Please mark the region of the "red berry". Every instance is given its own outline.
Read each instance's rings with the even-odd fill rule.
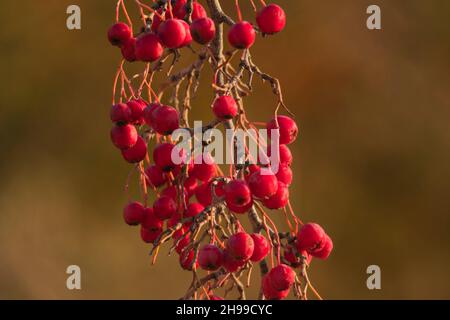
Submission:
[[[328,258],[333,248],[333,243],[331,239],[328,235],[325,235],[323,242],[324,242],[322,249],[316,252],[312,252],[311,255],[317,258],[324,259],[324,260]]]
[[[226,96],[221,96],[217,98],[216,99],[213,105],[213,111],[216,117],[221,120],[230,119],[236,116],[238,112],[238,107],[236,102],[233,98],[233,97],[225,95]]]
[[[163,52],[163,48],[160,42],[158,36],[149,32],[138,37],[136,41],[136,59],[146,62],[151,62],[155,61],[160,58]]]
[[[144,211],[144,217],[141,226],[145,229],[156,232],[162,232],[163,226],[163,221],[155,216],[153,208],[146,208]]]
[[[129,101],[128,100],[127,104],[131,111],[131,120],[133,124],[140,125],[144,123],[144,111],[147,106],[146,102],[140,99],[133,99]]]
[[[278,181],[275,175],[271,173],[266,172],[266,174],[262,171],[257,171],[250,176],[248,184],[253,195],[258,198],[262,199],[266,199],[272,196],[277,192],[278,186]]]
[[[178,239],[185,234],[188,230],[189,229],[187,225],[185,224],[183,224],[181,228],[174,232],[174,233],[172,236],[173,239]],[[171,228],[180,222],[180,216],[176,214],[177,215],[172,216],[167,222],[167,228]]]
[[[121,51],[123,58],[129,62],[134,62],[136,59],[135,49],[136,43],[136,39],[133,37],[124,42],[121,47]]]
[[[269,278],[269,274],[267,274],[263,277],[262,282],[262,287],[263,293],[266,299],[271,300],[279,300],[283,299],[287,297],[289,293],[289,289],[281,291],[276,290],[271,284]]]
[[[223,252],[223,267],[229,272],[235,272],[245,265],[246,261],[244,260],[238,260],[233,257],[229,252],[229,251],[225,249]]]
[[[115,46],[122,46],[125,42],[131,38],[132,38],[132,32],[130,28],[127,24],[120,22],[111,26],[109,30],[108,31],[108,38],[111,44]]]
[[[235,213],[242,214],[246,213],[247,212],[252,208],[253,204],[253,199],[247,204],[242,206],[238,206],[231,204],[227,204],[228,209]]]
[[[162,229],[161,231],[155,231],[146,229],[142,227],[141,228],[140,232],[141,236],[141,239],[146,243],[151,243],[155,241],[160,235],[162,233]]]
[[[153,205],[153,208],[155,216],[161,220],[166,220],[170,219],[173,215],[175,215],[177,210],[177,206],[175,202],[172,198],[166,196],[162,196],[156,200]]]
[[[179,19],[185,19],[187,12],[186,7],[187,1],[185,0],[178,0],[175,6],[174,7],[174,12],[175,16]],[[199,3],[197,2],[193,2],[193,8],[191,16],[192,20],[194,21],[200,18],[206,17],[207,15],[206,11],[203,6]]]
[[[183,43],[186,37],[186,32],[182,22],[178,19],[168,19],[161,23],[158,29],[158,35],[161,42],[165,47],[172,49],[179,48]]]
[[[228,36],[228,40],[230,44],[234,47],[238,49],[245,49],[250,48],[253,44],[255,40],[256,33],[253,27],[250,23],[246,21],[242,21],[237,23],[233,25],[229,31]]]
[[[291,169],[289,166],[285,165],[280,165],[276,174],[276,178],[278,179],[278,182],[281,182],[288,186],[292,183],[293,178],[293,174]]]
[[[198,266],[198,260],[193,263],[195,258],[195,253],[193,249],[191,249],[182,252],[179,257],[180,264],[182,268],[188,271],[190,271]]]
[[[271,286],[276,290],[281,291],[289,289],[291,285],[295,282],[295,277],[296,275],[292,268],[284,264],[280,264],[269,271],[268,276],[268,280]]]
[[[161,196],[165,196],[169,197],[176,203],[178,203],[179,196],[178,195],[178,187],[174,185],[173,185],[166,188],[161,192]],[[185,198],[185,199],[186,204],[189,200],[189,198],[186,190],[184,190]],[[183,192],[182,190],[181,192]]]
[[[247,167],[244,175],[245,179],[247,182],[248,184],[248,181],[251,175],[256,172],[260,171],[261,169],[258,165],[252,164]]]
[[[289,148],[284,144],[280,144],[279,147],[278,161],[280,165],[284,165],[289,166],[292,164],[293,158],[292,154]],[[267,153],[269,157],[274,156],[275,158],[275,155],[273,155],[271,149],[271,148],[270,144],[267,148]]]
[[[179,20],[183,26],[185,31],[186,36],[185,37],[183,42],[180,46],[180,48],[183,47],[190,45],[192,42],[192,38],[193,40],[191,33],[189,24],[185,21],[183,20]]]
[[[179,128],[179,113],[174,107],[168,106],[162,105],[162,106],[155,108],[152,114],[152,118],[151,122],[154,130],[158,133],[162,135],[169,135],[175,130]]]
[[[147,184],[156,188],[160,187],[166,183],[167,179],[164,173],[159,167],[155,165],[150,165],[145,171],[146,178]]]
[[[211,301],[218,300],[223,300],[225,299],[221,297],[216,295],[210,295],[209,298],[209,300],[213,300]]]
[[[120,125],[122,126],[117,125],[112,128],[110,135],[112,141],[115,146],[120,149],[127,149],[135,145],[138,139],[138,134],[136,128],[132,125],[128,124],[126,125]]]
[[[186,234],[182,235],[182,238],[177,238],[175,242],[176,244],[175,249],[178,254],[181,254],[190,242],[190,236],[189,234]]]
[[[141,223],[143,221],[145,213],[145,209],[143,205],[141,203],[137,202],[131,202],[124,208],[123,212],[123,216],[125,221],[128,225],[137,225]]]
[[[194,195],[198,185],[195,177],[190,177],[186,179],[184,183],[184,186],[188,195],[188,197],[190,197]]]
[[[212,202],[211,187],[209,183],[203,182],[205,183],[200,184],[196,189],[195,194],[197,201],[206,207],[211,205]]]
[[[125,124],[131,121],[131,111],[127,104],[121,103],[112,106],[110,114],[110,117],[113,122],[120,124]]]
[[[279,144],[289,144],[293,142],[297,138],[298,132],[298,128],[294,120],[286,116],[278,116],[269,122],[268,122],[266,127],[268,131],[268,136],[271,137],[271,130],[279,129]],[[277,124],[278,121],[278,126]]]
[[[284,257],[291,267],[296,268],[300,267],[302,263],[301,258],[296,256],[294,252],[294,248],[291,246],[289,244],[284,252]],[[310,255],[305,251],[304,251],[300,253],[302,254],[301,255],[306,257],[308,266],[313,257]]]
[[[225,187],[225,196],[226,202],[229,207],[244,207],[248,205],[252,202],[252,197],[250,189],[246,182],[242,180],[231,180]]]
[[[271,197],[267,199],[263,199],[263,205],[269,209],[279,209],[284,207],[288,204],[289,198],[289,190],[287,186],[283,183],[279,181],[278,184],[278,188],[276,194]]]
[[[193,202],[195,203],[190,203],[187,207],[187,208],[184,214],[184,217],[194,217],[201,213],[205,208],[202,204]]]
[[[203,246],[199,251],[198,257],[198,261],[201,268],[208,271],[214,271],[221,267],[223,262],[223,255],[222,250],[215,245],[209,244]]]
[[[260,30],[263,34],[274,34],[280,32],[285,27],[286,21],[286,17],[285,13],[281,7],[275,4],[269,4],[258,12],[256,19],[258,26]]]
[[[217,172],[216,166],[213,159],[211,155],[207,154],[194,162],[194,166],[192,172],[192,176],[204,182],[208,181],[214,177],[216,176]],[[196,162],[200,162],[201,163],[196,163]]]
[[[254,242],[254,249],[253,254],[250,258],[250,260],[254,262],[258,262],[265,258],[269,252],[270,247],[269,243],[263,235],[255,233],[254,234],[250,234]]]
[[[242,260],[247,261],[253,255],[254,249],[254,242],[251,236],[244,232],[238,232],[229,238],[226,245],[227,249],[231,256],[238,260]]]
[[[178,157],[182,164],[185,161],[186,155],[183,149],[170,143],[162,143],[157,145],[156,145],[153,151],[153,159],[155,163],[162,171],[166,172],[176,169],[174,168],[178,165],[173,161],[177,159],[172,159],[172,153]]]
[[[162,105],[158,103],[151,103],[144,109],[143,116],[146,123],[146,124],[152,128],[153,128],[153,111],[154,111]]]
[[[145,158],[147,154],[147,146],[145,141],[142,137],[138,136],[138,139],[134,146],[131,147],[127,149],[122,150],[122,155],[125,160],[130,163],[137,163],[145,159]]]
[[[203,17],[193,21],[190,27],[190,31],[194,40],[200,44],[204,45],[208,43],[214,39],[216,30],[215,25],[213,20],[207,17]]]
[[[307,223],[302,226],[297,235],[296,246],[298,251],[302,251],[305,250],[309,253],[317,252],[321,250],[324,244],[325,232],[321,226],[315,223]]]

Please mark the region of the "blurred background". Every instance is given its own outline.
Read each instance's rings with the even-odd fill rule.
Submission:
[[[294,111],[301,130],[301,136],[292,147],[295,157],[293,166],[295,177],[290,197],[296,212],[304,221],[318,221],[333,238],[335,249],[328,261],[313,260],[309,277],[322,295],[329,299],[450,299],[450,130],[448,124],[450,116],[450,2],[445,0],[297,1],[278,0],[287,13],[287,27],[281,34],[257,41],[252,51],[254,59],[261,68],[281,80],[287,105]],[[111,86],[121,54],[107,42],[106,31],[114,20],[115,1],[62,0],[20,1],[5,0],[0,2],[0,70],[0,299],[168,299],[182,296],[191,280],[191,274],[180,270],[177,257],[160,253],[158,264],[152,267],[147,246],[140,239],[138,229],[125,226],[121,210],[127,200],[122,188],[130,168],[109,141]],[[267,121],[277,103],[268,85],[255,85],[255,94],[245,102],[250,118],[256,121]],[[205,111],[211,103],[210,74],[206,72],[191,118],[210,120],[211,116]],[[382,31],[369,31],[366,27],[366,7],[377,3],[382,9]],[[66,7],[71,4],[80,5],[82,13],[82,31],[69,31],[66,27]],[[82,290],[66,290],[66,267],[73,264],[80,265],[82,274]],[[366,286],[366,267],[373,264],[381,266],[382,289],[370,291]],[[250,1],[241,0],[244,18],[254,21]],[[232,17],[237,17],[231,0],[221,1]],[[188,50],[184,50],[185,63],[194,57]]]

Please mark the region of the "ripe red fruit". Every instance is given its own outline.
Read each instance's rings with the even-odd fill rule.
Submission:
[[[246,182],[242,180],[231,180],[225,187],[225,198],[226,202],[229,207],[244,207],[248,205],[248,204],[252,202],[252,197],[250,189]]]
[[[252,255],[249,259],[254,262],[258,262],[265,258],[269,252],[270,246],[268,241],[264,236],[260,234],[255,233],[250,235],[254,242],[254,250]]]
[[[137,202],[130,202],[130,203],[126,205],[123,211],[123,215],[125,222],[129,225],[137,225],[139,224],[143,221],[145,213],[144,211],[145,209],[143,205],[141,203]]]
[[[127,104],[131,111],[131,121],[133,124],[140,125],[144,123],[144,111],[146,107],[146,102],[140,99],[133,99],[129,101],[128,100]]]
[[[186,250],[181,253],[179,257],[180,265],[182,268],[188,271],[192,271],[193,268],[197,268],[198,264],[198,260],[194,262],[195,257],[195,253],[193,249],[189,249],[191,250]]]
[[[302,251],[305,250],[309,253],[317,252],[321,250],[324,244],[325,232],[321,226],[315,223],[307,223],[302,226],[297,235],[296,246],[298,251]]]
[[[233,97],[226,95],[225,96],[221,96],[217,98],[214,102],[213,107],[213,111],[216,117],[221,120],[230,119],[231,119],[237,115],[238,111],[238,107],[236,102]]]
[[[250,23],[246,21],[242,21],[234,24],[229,31],[228,36],[228,40],[230,44],[234,47],[238,49],[245,49],[250,48],[253,44],[255,40],[256,35],[255,31],[253,27]]]
[[[138,136],[137,142],[131,147],[127,149],[121,150],[122,155],[125,160],[130,163],[137,163],[145,159],[145,158],[147,154],[147,146],[145,141],[142,137]]]
[[[195,203],[190,203],[187,207],[187,208],[184,214],[184,217],[194,217],[201,213],[205,208],[202,204],[194,202]]]
[[[195,177],[189,177],[185,180],[184,185],[184,186],[188,195],[188,197],[190,197],[194,195],[198,185]]]
[[[199,250],[198,259],[199,264],[202,269],[210,271],[214,271],[221,267],[223,262],[223,255],[222,250],[215,245],[211,244],[209,244],[204,246]]]
[[[280,300],[285,298],[288,296],[290,289],[285,290],[281,291],[276,290],[270,283],[269,274],[267,274],[263,277],[262,282],[262,287],[263,293],[266,299],[271,300]]]
[[[278,182],[281,182],[288,186],[292,183],[293,178],[293,174],[291,169],[289,166],[285,165],[280,165],[276,174],[276,178],[278,179]]]
[[[323,242],[324,243],[322,249],[316,252],[312,252],[311,255],[317,258],[322,259],[324,260],[328,258],[333,248],[333,243],[331,239],[328,235],[325,235]]]
[[[153,209],[155,216],[161,220],[167,220],[171,218],[172,216],[176,214],[177,208],[176,202],[171,198],[167,196],[162,196],[156,200],[153,205]]]
[[[115,146],[120,149],[127,149],[135,145],[138,139],[138,134],[136,128],[132,125],[128,124],[126,125],[117,125],[112,128],[110,135],[112,141]]]
[[[131,119],[131,111],[128,105],[123,103],[119,103],[112,106],[110,114],[110,117],[113,122],[120,124],[124,124],[128,123]]]
[[[174,233],[172,236],[173,239],[178,239],[182,236],[188,231],[189,227],[185,224],[183,224],[181,228],[174,232]],[[171,217],[167,222],[167,228],[171,228],[180,222],[180,216],[177,214]]]
[[[247,261],[253,255],[254,249],[254,242],[251,236],[244,232],[239,232],[229,237],[227,242],[226,247],[231,256],[238,260],[242,260]]]
[[[295,277],[296,275],[292,268],[284,264],[280,264],[269,271],[268,276],[268,280],[271,286],[276,290],[281,291],[289,289],[291,285],[295,282]]]
[[[213,197],[212,194],[212,188],[213,190],[214,188],[215,196],[220,197],[224,196],[225,193],[224,188],[224,183],[221,181],[217,182],[217,185],[213,188],[212,185],[212,181],[208,181],[210,182],[204,182],[196,188],[195,195],[196,197],[198,202],[200,202],[203,206],[207,207],[207,206],[211,205]]]
[[[157,103],[152,103],[148,105],[144,110],[143,116],[145,121],[147,125],[153,128],[153,113],[157,108],[161,106],[161,104]]]
[[[152,118],[151,122],[154,130],[158,133],[162,135],[169,135],[175,130],[179,128],[179,113],[174,107],[162,105],[154,109],[152,113]]]
[[[272,210],[279,209],[284,207],[288,204],[289,198],[289,190],[287,186],[283,183],[279,181],[278,184],[278,188],[276,194],[271,197],[267,199],[263,199],[263,205],[269,209],[274,209]]]
[[[186,155],[183,149],[176,146],[170,143],[162,143],[157,145],[156,145],[153,151],[153,159],[155,163],[162,171],[167,172],[175,169],[175,167],[179,164],[175,164],[174,161],[176,159],[172,159],[172,152],[179,157],[182,163],[185,161]]]
[[[184,28],[186,36],[185,36],[184,40],[180,46],[180,48],[183,47],[190,45],[192,42],[192,37],[189,24],[185,21],[183,20],[179,20],[182,24]]]
[[[275,175],[266,172],[266,174],[262,171],[257,171],[250,176],[248,184],[253,195],[258,198],[262,199],[266,199],[272,196],[277,192],[278,186],[278,181]]]
[[[250,164],[252,165],[247,166],[244,175],[245,179],[247,182],[248,184],[248,181],[251,175],[256,172],[260,171],[261,169],[258,165],[254,164]]]
[[[252,208],[253,204],[253,199],[247,204],[242,206],[238,206],[231,204],[227,204],[228,209],[235,213],[242,214],[246,213],[247,212]]]
[[[284,252],[284,257],[289,263],[291,267],[296,268],[300,267],[302,265],[302,261],[301,257],[297,257],[294,253],[294,249],[290,244]],[[312,259],[312,256],[305,251],[301,251],[303,252],[300,252],[300,255],[306,258],[306,264],[309,265]]]
[[[256,19],[258,26],[260,30],[263,34],[274,34],[280,32],[285,27],[286,21],[286,17],[285,13],[281,7],[275,4],[269,4],[260,10],[257,15]]]
[[[108,38],[111,44],[115,46],[121,46],[128,40],[132,37],[132,32],[130,28],[127,24],[120,22],[111,26],[109,30],[108,31]]]
[[[226,248],[223,252],[223,267],[229,272],[235,272],[237,271],[246,264],[246,261],[244,260],[238,260],[233,257]]]
[[[216,300],[223,300],[225,299],[221,297],[216,295],[210,295],[209,298],[209,300],[215,301]]]
[[[155,165],[150,165],[145,171],[146,178],[147,184],[156,188],[160,187],[166,183],[167,179],[164,173],[159,167]]]
[[[284,144],[280,144],[279,147],[278,161],[280,165],[284,165],[289,166],[292,164],[293,158],[292,154],[289,148]],[[270,144],[267,148],[267,155],[270,157],[276,155],[272,155],[271,147]]]
[[[168,19],[161,23],[158,29],[158,35],[161,42],[165,47],[172,49],[179,48],[183,43],[186,37],[186,32],[181,20],[177,19]]]
[[[203,17],[205,18],[200,18],[195,20],[191,23],[190,30],[192,36],[194,40],[200,44],[204,45],[208,43],[214,39],[216,31],[214,21],[207,17]]]
[[[163,221],[155,216],[153,208],[146,208],[144,211],[144,217],[141,223],[141,226],[149,231],[158,232],[162,232],[163,226]]]
[[[151,33],[147,33],[142,35],[137,38],[136,43],[135,53],[137,59],[146,62],[151,62],[155,61],[160,58],[163,52],[163,48],[158,37],[154,34]]]
[[[271,130],[275,129],[279,129],[279,144],[289,144],[293,142],[297,138],[298,132],[298,128],[294,120],[289,117],[285,116],[278,116],[267,123],[266,127],[268,131],[268,136],[271,137]],[[278,121],[278,126],[277,124]]]
[[[129,62],[134,62],[136,59],[135,49],[136,43],[136,39],[133,37],[124,42],[121,47],[121,52],[124,59]]]
[[[160,235],[162,232],[162,230],[159,231],[149,230],[142,227],[141,228],[140,232],[141,238],[145,243],[151,243],[155,241]]]
[[[184,19],[186,16],[187,12],[186,8],[187,0],[178,0],[174,7],[173,11],[175,16],[179,19]],[[206,11],[203,6],[199,3],[197,2],[193,2],[193,8],[191,16],[192,20],[194,21],[200,18],[206,17],[207,15]]]
[[[180,240],[180,238],[176,238],[175,244],[176,243],[175,249],[178,254],[181,254],[190,242],[190,238],[189,234],[184,234]]]
[[[217,172],[216,166],[212,157],[208,154],[194,162],[194,165],[191,175],[192,176],[204,182],[208,181],[214,177],[216,176]],[[202,162],[200,163],[195,163],[196,162]]]

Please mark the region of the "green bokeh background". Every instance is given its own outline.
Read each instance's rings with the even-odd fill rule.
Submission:
[[[295,113],[301,130],[300,137],[293,146],[295,181],[291,188],[291,198],[296,212],[303,220],[320,222],[334,239],[335,249],[329,261],[313,261],[310,273],[313,283],[325,298],[335,299],[450,298],[450,214],[450,131],[448,123],[450,116],[450,2],[442,0],[379,1],[351,0],[292,1],[278,0],[287,12],[288,24],[284,33],[257,42],[252,51],[255,60],[261,68],[278,77],[282,83],[286,102]],[[108,45],[105,34],[114,17],[115,0],[64,0],[22,1],[2,0],[0,4],[0,65],[0,298],[50,299],[109,298],[167,299],[181,297],[191,280],[190,274],[179,270],[177,258],[160,255],[157,266],[151,266],[147,246],[140,241],[138,230],[124,225],[120,211],[126,200],[123,187],[129,169],[109,141],[109,114],[112,80],[120,58],[119,53]],[[258,85],[246,105],[250,119],[266,122],[275,108],[275,99],[267,85]],[[211,101],[210,75],[206,73],[201,91],[194,102],[193,118],[211,120],[206,111]],[[66,7],[77,3],[82,9],[82,31],[68,31],[65,25]],[[382,31],[369,31],[365,26],[367,6],[376,2],[382,9]],[[366,288],[366,267],[372,264],[380,265],[382,273],[382,290],[372,292]],[[66,290],[66,266],[78,264],[82,271],[82,291]],[[254,19],[249,2],[241,0],[244,18]],[[235,18],[232,0],[223,0],[224,7]],[[186,59],[193,58],[186,49]]]

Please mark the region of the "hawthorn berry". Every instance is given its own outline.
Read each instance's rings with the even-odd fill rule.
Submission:
[[[190,203],[187,207],[187,208],[184,214],[185,217],[194,217],[201,213],[205,208],[202,204],[194,202],[195,203]]]
[[[171,218],[172,216],[176,214],[177,209],[177,205],[175,201],[171,198],[167,196],[161,196],[154,202],[153,206],[153,210],[156,217],[161,220],[167,220]]]
[[[185,31],[185,37],[182,43],[179,48],[181,48],[187,46],[191,44],[193,39],[191,33],[189,24],[185,21],[183,20],[179,20],[183,26],[183,27]]]
[[[185,161],[186,155],[183,149],[170,143],[162,143],[157,145],[156,145],[153,151],[153,158],[154,162],[162,171],[167,172],[175,169],[177,165],[174,162],[172,158],[172,152],[179,157],[181,162]]]
[[[198,256],[198,261],[201,268],[208,271],[214,271],[221,267],[223,262],[223,255],[222,250],[215,245],[211,244],[203,246],[199,251]]]
[[[173,11],[175,16],[179,19],[185,19],[187,14],[186,3],[187,5],[187,0],[178,0],[174,7]],[[192,21],[205,17],[207,17],[207,14],[205,9],[201,4],[197,2],[193,2],[192,12],[191,17]]]
[[[143,221],[145,213],[145,209],[143,205],[141,203],[137,202],[130,202],[130,203],[126,205],[123,211],[123,215],[125,222],[129,225],[137,225],[141,223]]]
[[[291,267],[296,268],[300,267],[302,264],[302,257],[306,258],[305,259],[306,265],[307,263],[308,267],[313,257],[305,251],[300,252],[300,256],[303,256],[301,257],[297,257],[294,252],[294,248],[290,245],[288,245],[284,252],[284,256],[285,260],[289,263]]]
[[[214,177],[216,176],[217,172],[216,165],[211,155],[208,154],[203,157],[200,157],[199,161],[195,161],[201,163],[196,163],[194,162],[193,170],[192,171],[191,176],[196,178],[204,182],[208,181]]]
[[[279,144],[289,144],[293,142],[297,137],[298,133],[298,129],[297,125],[294,120],[287,116],[277,116],[277,117],[268,122],[266,127],[268,132],[268,136],[271,137],[271,130],[279,129]]]
[[[241,180],[231,180],[225,187],[225,199],[228,207],[244,207],[252,202],[252,195],[250,189],[248,185],[245,181]]]
[[[145,208],[144,213],[144,217],[141,223],[141,226],[145,229],[156,232],[156,231],[161,232],[162,232],[163,226],[163,221],[156,217],[153,208]]]
[[[146,229],[142,227],[141,228],[140,232],[141,238],[145,243],[151,243],[155,241],[160,235],[162,233],[162,229],[161,231],[157,231]]]
[[[172,236],[173,239],[178,239],[182,236],[187,232],[189,228],[187,225],[183,224],[181,228],[175,231]],[[171,228],[173,227],[180,222],[180,217],[177,213],[173,216],[167,222],[167,228]]]
[[[255,233],[250,235],[253,240],[254,244],[254,250],[252,255],[249,259],[253,262],[258,262],[265,258],[269,252],[270,248],[270,246],[268,240],[261,234]]]
[[[162,45],[168,48],[173,49],[178,48],[182,45],[185,40],[186,36],[186,31],[184,26],[180,19],[168,19],[161,23],[158,29],[158,35]]]
[[[270,274],[267,274],[263,277],[262,282],[262,289],[264,297],[269,300],[281,300],[287,297],[289,293],[290,289],[280,291],[275,289],[270,282],[269,275]]]
[[[232,273],[237,271],[246,264],[246,260],[239,260],[234,258],[226,248],[223,252],[223,266],[228,272]]]
[[[211,301],[218,300],[223,300],[225,299],[221,297],[216,295],[209,295],[209,300],[213,300]]]
[[[181,235],[181,238],[177,238],[175,242],[175,249],[178,254],[181,254],[188,245],[190,242],[190,238],[189,234],[183,234],[185,235]]]
[[[117,125],[112,128],[110,135],[112,141],[115,146],[120,149],[127,149],[135,145],[138,139],[138,134],[136,129],[133,125],[127,124],[125,125]]]
[[[213,111],[216,117],[221,120],[225,120],[234,118],[237,115],[238,111],[238,107],[236,102],[233,97],[232,97],[228,95],[217,97],[213,104]]]
[[[121,150],[122,155],[125,160],[130,163],[137,163],[145,159],[145,158],[147,154],[147,145],[144,139],[140,136],[138,136],[137,142],[131,147],[127,149]]]
[[[281,182],[288,186],[292,183],[293,178],[293,174],[291,169],[289,166],[281,164],[278,169],[278,172],[276,173],[276,177],[278,180],[278,182]]]
[[[189,177],[185,180],[184,185],[185,189],[188,195],[188,197],[190,197],[194,195],[198,185],[195,177]]]
[[[195,257],[195,253],[193,249],[189,249],[191,250],[186,250],[181,253],[179,257],[180,264],[182,268],[188,271],[192,271],[193,268],[197,268],[198,264],[198,260],[194,262]]]
[[[255,40],[256,34],[254,28],[250,23],[246,21],[242,21],[234,24],[230,29],[228,33],[228,40],[230,44],[234,47],[238,49],[246,49],[250,48],[253,44]]]
[[[289,166],[291,165],[293,161],[293,157],[291,152],[289,148],[284,144],[280,144],[279,146],[278,161],[280,165],[284,165]],[[272,156],[272,152],[270,144],[267,148],[267,154],[270,158]]]
[[[174,108],[170,106],[161,105],[153,110],[152,115],[151,122],[154,130],[158,133],[162,135],[169,135],[175,130],[179,128],[179,112]]]
[[[153,112],[162,105],[158,103],[150,103],[144,110],[143,115],[145,122],[149,127],[153,128]]]
[[[146,62],[152,62],[158,60],[161,56],[163,52],[163,48],[157,35],[150,33],[145,33],[138,37],[136,41],[135,51],[136,57],[138,60]]]
[[[321,250],[324,244],[325,232],[321,226],[315,223],[307,223],[302,226],[297,234],[296,245],[298,251],[302,251],[305,250],[309,253],[317,252]]]
[[[272,196],[277,192],[278,186],[278,181],[276,176],[271,173],[261,171],[257,171],[250,176],[248,184],[253,195],[258,198],[262,199],[266,199]]]
[[[289,190],[287,186],[283,183],[279,181],[278,182],[278,187],[277,191],[274,195],[267,199],[263,199],[263,205],[269,209],[279,209],[284,207],[288,204],[289,198]]]
[[[229,210],[230,210],[235,213],[242,214],[246,213],[247,212],[252,208],[253,204],[253,199],[251,199],[251,201],[245,205],[239,206],[232,204],[227,204]]]
[[[111,121],[120,124],[125,124],[131,121],[131,111],[128,105],[123,103],[119,103],[112,106],[110,114]]]
[[[250,259],[253,254],[254,250],[254,242],[251,236],[244,232],[238,232],[238,233],[231,235],[227,242],[226,247],[231,256],[238,260],[243,260],[245,261]]]
[[[174,185],[172,185],[167,187],[161,192],[161,196],[165,196],[170,197],[173,201],[177,203],[178,201],[178,187]],[[186,190],[183,190],[179,192],[184,192],[185,198],[185,199],[186,204],[189,200],[189,198]]]
[[[295,277],[296,275],[292,268],[284,264],[280,264],[269,271],[268,276],[268,280],[271,286],[276,290],[281,291],[289,289],[291,285],[295,282]]]
[[[286,22],[286,16],[284,10],[279,6],[275,4],[269,4],[260,10],[257,15],[256,19],[258,26],[260,30],[263,34],[274,34],[279,32],[283,30],[285,26]]]
[[[324,242],[323,246],[320,250],[315,252],[311,252],[311,255],[317,258],[322,259],[324,260],[328,258],[333,248],[333,243],[331,239],[328,235],[325,235],[323,242]]]
[[[131,122],[136,125],[140,125],[144,123],[144,111],[147,105],[146,102],[140,99],[133,99],[129,101],[128,100],[127,104],[131,111]]]
[[[167,182],[167,178],[164,173],[159,167],[155,165],[151,165],[145,170],[146,180],[147,184],[156,188],[157,188],[163,185]]]
[[[218,181],[215,186],[212,185],[213,181],[212,180],[208,182],[204,182],[198,186],[195,192],[196,200],[206,207],[212,204],[213,195],[212,193],[214,189],[215,196],[219,198],[224,196],[225,195],[224,184],[222,181]]]
[[[249,179],[252,174],[261,170],[260,166],[259,166],[255,164],[250,164],[252,165],[247,166],[244,174],[245,180],[246,180],[248,184],[248,181]]]
[[[130,28],[127,24],[120,22],[118,22],[111,26],[109,30],[108,31],[108,38],[110,42],[112,45],[121,47],[124,43],[131,38],[132,38],[132,32]]]
[[[133,37],[124,42],[121,47],[121,53],[124,59],[129,62],[133,62],[136,61],[135,46],[136,48],[136,39]]]
[[[193,39],[198,43],[204,45],[208,43],[214,39],[216,31],[215,25],[213,20],[207,17],[203,17],[195,20],[191,23],[190,30]]]

